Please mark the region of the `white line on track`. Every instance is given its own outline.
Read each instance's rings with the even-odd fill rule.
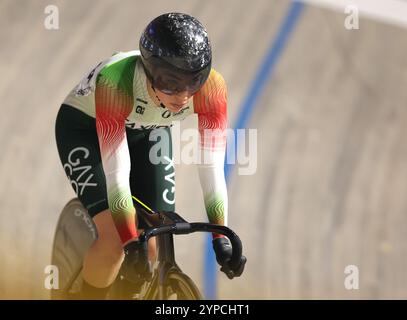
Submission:
[[[323,7],[339,11],[344,12],[346,7],[351,5],[356,6],[359,10],[360,15],[371,19],[407,28],[407,1],[403,0],[295,0],[309,4]]]

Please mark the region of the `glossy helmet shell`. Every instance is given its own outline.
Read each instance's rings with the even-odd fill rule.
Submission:
[[[140,39],[140,49],[142,62],[147,76],[156,88],[172,91],[197,91],[204,83],[208,77],[211,69],[212,54],[211,47],[207,32],[201,23],[195,18],[187,14],[179,13],[167,13],[159,16],[149,23],[143,33]]]

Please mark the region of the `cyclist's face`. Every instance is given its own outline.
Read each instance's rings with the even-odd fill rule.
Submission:
[[[188,102],[192,95],[190,92],[186,91],[176,93],[169,95],[157,89],[156,88],[155,92],[160,101],[161,101],[168,110],[175,113],[181,110]]]

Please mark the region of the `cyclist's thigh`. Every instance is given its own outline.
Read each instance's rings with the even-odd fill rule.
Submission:
[[[131,158],[131,163],[130,184],[133,195],[137,197],[155,211],[174,211],[175,207],[175,174],[172,156],[172,152],[171,133],[169,128],[140,131],[129,129],[127,130],[129,147]]]
[[[55,129],[56,139],[60,159],[66,174],[75,192],[82,203],[92,217],[98,213],[108,208],[105,176],[102,166],[96,127],[95,119],[76,109],[70,106],[62,105],[57,116]]]

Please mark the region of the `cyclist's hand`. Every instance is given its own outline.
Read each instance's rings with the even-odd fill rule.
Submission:
[[[228,263],[221,267],[221,271],[225,273],[228,277],[229,279],[233,279],[234,277],[238,277],[243,273],[247,259],[246,257],[242,255],[240,260],[238,266],[234,268],[231,268]]]
[[[225,265],[227,261],[231,259],[232,253],[232,248],[227,238],[222,237],[220,238],[216,238],[212,240],[213,247],[216,257],[216,259],[218,263],[221,267]]]
[[[150,265],[148,258],[148,251],[146,242],[142,243],[138,240],[133,240],[126,243],[124,247],[125,258],[122,265],[121,270],[122,275],[128,280],[134,282],[138,282],[143,281],[151,276]]]
[[[232,254],[232,248],[227,238],[221,238],[215,238],[212,242],[218,264],[221,266],[221,271],[225,273],[230,279],[240,276],[242,274],[247,260],[245,256],[242,255],[241,259],[237,267],[233,268],[230,267],[229,262],[231,258]]]

